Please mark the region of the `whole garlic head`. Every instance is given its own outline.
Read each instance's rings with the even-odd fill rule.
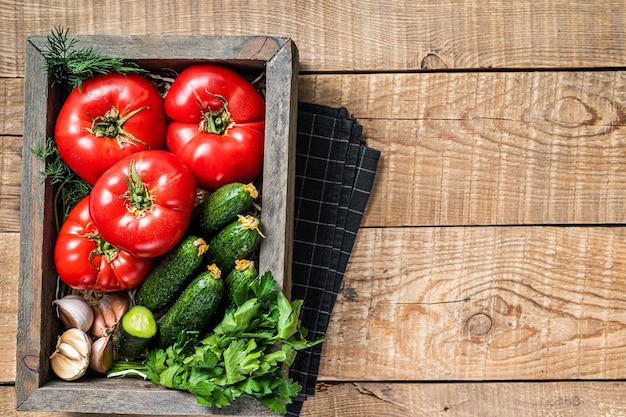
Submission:
[[[89,366],[89,360],[91,352],[91,341],[88,335],[84,331],[77,328],[71,328],[67,330],[58,338],[55,351],[50,355],[50,364],[55,374],[60,378],[67,381],[76,380],[84,375]]]

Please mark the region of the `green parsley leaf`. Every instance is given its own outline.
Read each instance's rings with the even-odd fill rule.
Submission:
[[[170,388],[188,391],[196,395],[198,403],[223,408],[242,395],[247,395],[255,398],[275,412],[286,413],[286,404],[290,404],[302,389],[300,385],[287,378],[285,368],[293,363],[297,351],[322,342],[322,338],[312,342],[305,340],[306,329],[302,328],[299,316],[303,302],[296,300],[291,303],[277,287],[271,272],[267,272],[250,286],[249,298],[236,308],[227,310],[222,320],[214,329],[199,340],[194,333],[182,331],[176,343],[166,349],[149,350],[145,364],[152,382]]]

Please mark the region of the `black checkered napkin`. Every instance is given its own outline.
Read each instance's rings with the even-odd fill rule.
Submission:
[[[362,128],[345,108],[336,108],[299,102],[298,115],[296,157],[296,182],[292,298],[305,300],[302,312],[302,323],[309,331],[309,339],[314,340],[325,335],[336,299],[372,186],[380,153],[364,145],[361,141]],[[288,409],[288,416],[298,416],[304,400],[314,394],[320,362],[322,344],[299,353],[290,370],[290,376],[304,386],[301,395]]]

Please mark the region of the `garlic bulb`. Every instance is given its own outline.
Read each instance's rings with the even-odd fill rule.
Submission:
[[[94,318],[94,314],[90,305],[80,295],[68,295],[53,302],[56,306],[58,315],[60,319],[66,328],[77,328],[85,332],[87,332],[92,326]]]
[[[122,316],[126,313],[130,306],[130,301],[126,294],[119,292],[112,293],[107,293],[93,306],[94,320],[91,329],[91,334],[96,337],[105,337],[111,334],[117,325]]]
[[[53,370],[57,376],[66,381],[71,381],[79,378],[84,375],[89,365],[89,359],[91,351],[91,341],[88,335],[83,331],[77,328],[71,328],[67,330],[58,338],[55,350],[50,357],[50,363]]]
[[[115,352],[113,348],[113,344],[111,340],[111,336],[107,336],[105,337],[100,337],[94,341],[91,348],[90,362],[90,366],[95,372],[105,373],[111,369],[115,360]]]

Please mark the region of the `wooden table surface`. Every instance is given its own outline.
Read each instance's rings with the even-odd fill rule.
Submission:
[[[46,34],[56,25],[69,28],[72,34],[251,34],[293,37],[300,51],[299,98],[304,101],[347,107],[364,127],[363,138],[382,153],[377,178],[335,309],[324,348],[317,394],[305,404],[302,416],[625,416],[626,410],[626,229],[621,227],[626,221],[626,71],[626,3],[613,0],[465,0],[415,1],[345,0],[245,1],[77,0],[0,0],[0,415],[68,417],[60,413],[17,413],[14,402],[21,161],[22,148],[25,35]]]

